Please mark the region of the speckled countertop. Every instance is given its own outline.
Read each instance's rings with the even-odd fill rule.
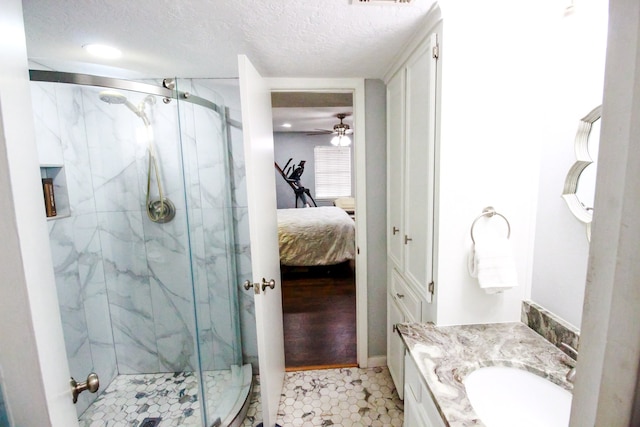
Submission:
[[[411,323],[398,325],[398,330],[433,396],[436,405],[446,424],[452,427],[484,426],[475,413],[467,397],[463,381],[467,375],[477,368],[488,366],[509,366],[524,369],[540,375],[571,391],[572,386],[566,382],[565,377],[570,368],[567,365],[568,357],[553,345],[522,323],[510,323],[437,327],[433,324]]]

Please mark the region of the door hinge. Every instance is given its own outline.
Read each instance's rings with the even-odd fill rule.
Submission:
[[[439,46],[437,43],[432,49],[432,56],[434,59],[438,59],[439,57]]]
[[[434,281],[431,281],[428,286],[428,292],[432,295],[434,295],[435,289],[435,285]]]

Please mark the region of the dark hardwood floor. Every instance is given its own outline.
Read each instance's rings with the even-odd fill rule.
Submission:
[[[310,369],[324,367],[357,366],[356,341],[356,307],[355,274],[348,262],[337,266],[308,268],[283,268],[282,273],[285,352],[285,364],[287,369]]]

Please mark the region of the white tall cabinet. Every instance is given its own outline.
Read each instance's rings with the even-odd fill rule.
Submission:
[[[437,15],[427,32],[423,34],[413,50],[404,59],[387,83],[387,218],[388,288],[387,311],[387,363],[400,397],[404,395],[404,346],[393,325],[402,322],[430,321],[423,313],[428,313],[427,305],[431,304],[435,289],[434,276],[434,232],[435,228],[434,205],[436,193],[436,140],[439,45],[442,25]]]

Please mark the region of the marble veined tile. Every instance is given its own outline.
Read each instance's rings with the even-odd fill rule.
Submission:
[[[278,424],[288,426],[402,426],[404,415],[403,403],[399,398],[387,369],[382,367],[367,369],[351,368],[292,372],[286,373],[278,414]]]
[[[178,373],[167,373],[132,375],[119,375],[104,391],[96,401],[79,419],[79,427],[138,427],[146,418],[162,418],[160,427],[181,426],[202,427],[198,389],[197,377],[190,372],[180,372]]]
[[[60,123],[58,119],[58,112],[56,100],[56,85],[50,83],[38,82],[31,82],[30,85],[33,109],[36,141],[38,149],[39,164],[59,165],[64,163],[61,145]]]
[[[188,238],[183,210],[182,214],[169,223],[161,224],[143,221],[144,226],[154,319],[160,369],[164,371],[178,371],[193,370],[196,366],[197,360],[195,354],[195,321],[193,311],[194,297],[189,270]]]
[[[56,90],[64,164],[70,206],[72,214],[82,214],[96,211],[90,158],[89,154],[82,93],[82,89],[72,85],[57,85]]]
[[[153,311],[145,244],[143,233],[142,216],[140,212],[113,212],[98,215],[100,228],[100,234],[103,251],[105,273],[119,372],[124,373],[155,372],[159,370],[157,345],[153,317]]]

